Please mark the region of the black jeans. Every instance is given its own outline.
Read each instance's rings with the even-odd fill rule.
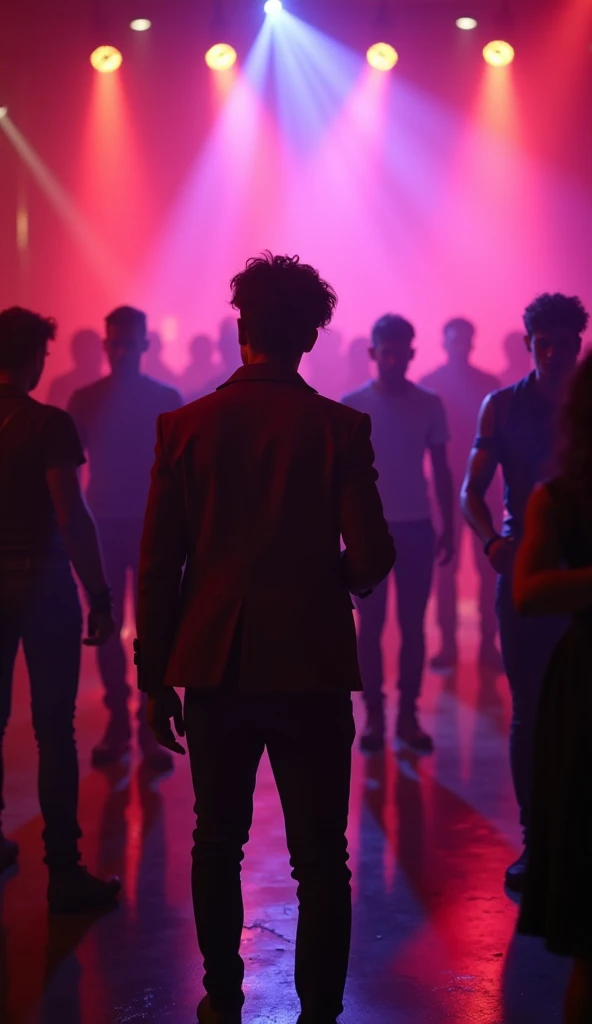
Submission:
[[[433,527],[429,520],[409,523],[388,523],[397,551],[397,560],[393,570],[397,594],[397,610],[401,636],[399,667],[400,714],[413,713],[420,692],[425,658],[424,619],[433,576],[435,548]],[[383,664],[381,641],[386,616],[387,584],[386,579],[366,598],[358,602],[360,621],[358,648],[361,673],[364,687],[364,698],[368,712],[379,717],[383,714],[384,697],[383,686]]]
[[[513,603],[511,574],[498,578],[497,604],[502,655],[512,697],[512,718],[510,738],[510,757],[513,782],[520,813],[520,822],[524,830],[526,845],[529,841],[534,764],[535,734],[542,686],[551,655],[569,625],[569,620],[556,617],[521,617]]]
[[[52,868],[70,867],[79,860],[78,841],[81,835],[77,820],[79,774],[74,732],[74,719],[80,667],[82,618],[76,587],[68,566],[36,573],[1,566],[2,588],[0,595],[0,818],[4,807],[2,741],[10,715],[14,666],[21,639],[29,674],[33,725],[39,752],[38,788],[40,806],[45,825],[43,835],[48,866]]]
[[[128,705],[130,690],[127,679],[127,660],[121,637],[124,618],[127,574],[131,569],[134,592],[137,578],[142,522],[138,520],[115,519],[111,520],[98,519],[98,525],[107,579],[112,589],[114,618],[116,629],[111,638],[97,650],[98,666],[104,689],[104,702],[112,717],[115,727],[126,738],[130,731]]]
[[[243,962],[239,952],[244,917],[240,877],[243,848],[249,838],[257,769],[266,747],[283,807],[293,877],[298,881],[299,918],[296,945],[296,987],[304,1014],[314,1019],[334,1018],[341,1013],[349,953],[351,922],[351,897],[346,835],[350,787],[351,751],[355,731],[350,694],[305,694],[241,693],[224,687],[213,691],[186,690],[185,721],[194,787],[197,825],[194,835],[192,886],[197,935],[205,966],[204,984],[214,1007],[223,1009],[242,1005]]]

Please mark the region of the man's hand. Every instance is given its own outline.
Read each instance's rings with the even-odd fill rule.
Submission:
[[[149,695],[147,699],[147,720],[157,742],[173,752],[185,755],[186,751],[178,742],[171,726],[170,720],[173,719],[175,729],[180,738],[185,735],[182,704],[181,700],[174,689],[165,687],[156,695]]]
[[[452,531],[444,531],[438,539],[436,547],[436,557],[439,566],[446,566],[452,561],[455,551],[454,541]]]
[[[84,645],[95,647],[102,646],[114,633],[116,629],[115,623],[111,612],[91,612],[88,613],[87,628],[88,635],[82,641]]]
[[[503,537],[499,537],[492,542],[489,548],[488,554],[489,560],[494,570],[501,575],[507,575],[512,569],[516,551],[516,547],[513,538]]]

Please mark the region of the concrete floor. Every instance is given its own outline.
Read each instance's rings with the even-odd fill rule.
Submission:
[[[568,965],[548,955],[538,941],[514,937],[516,907],[503,892],[503,871],[519,850],[516,815],[506,756],[509,709],[505,679],[479,673],[473,664],[477,640],[471,603],[463,606],[461,668],[451,679],[426,675],[423,719],[435,736],[438,752],[431,758],[396,757],[394,751],[368,759],[355,752],[349,835],[354,875],[354,936],[343,1024],[441,1024],[467,1021],[482,1024],[544,1024],[558,1020]],[[192,799],[188,764],[179,759],[174,774],[157,783],[145,777],[135,758],[120,770],[100,773],[89,769],[89,748],[100,735],[104,718],[92,653],[86,651],[77,725],[82,769],[81,800],[84,861],[93,871],[118,873],[124,882],[121,908],[97,921],[48,919],[44,899],[45,884],[35,787],[36,755],[30,727],[25,673],[20,665],[7,744],[7,832],[22,845],[21,865],[0,884],[0,1021],[4,1024],[129,1024],[136,1022],[190,1024],[202,992],[200,962],[194,933],[189,882]],[[291,979],[296,915],[279,805],[266,762],[259,776],[255,820],[244,869],[246,924],[243,939],[247,970],[245,1024],[293,1024],[298,1012]],[[391,625],[385,644],[390,678],[395,675],[396,638]],[[437,640],[430,626],[430,650]]]

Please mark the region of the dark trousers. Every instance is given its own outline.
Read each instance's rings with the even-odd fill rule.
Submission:
[[[112,717],[113,724],[123,737],[130,733],[128,704],[130,693],[127,677],[127,660],[121,637],[124,618],[127,575],[131,569],[134,594],[136,584],[139,559],[139,550],[142,528],[142,520],[110,519],[98,519],[98,525],[107,579],[112,590],[113,600],[113,610],[116,629],[112,637],[97,650],[98,666],[104,689],[104,702]]]
[[[442,636],[442,648],[447,651],[453,651],[456,647],[458,623],[458,589],[457,584],[461,553],[463,523],[459,515],[455,520],[455,553],[452,561],[446,566],[438,567],[436,592],[438,621]],[[496,576],[487,557],[484,552],[482,542],[473,532],[472,537],[475,565],[479,579],[478,606],[480,619],[481,641],[483,645],[491,647],[494,643],[498,628],[495,606]]]
[[[398,686],[400,693],[400,714],[413,713],[420,692],[425,658],[424,618],[432,582],[435,550],[434,531],[430,520],[406,523],[388,523],[397,551],[397,560],[393,570],[397,595],[397,611],[401,637]],[[382,715],[384,702],[381,639],[386,617],[387,581],[383,581],[368,598],[358,601],[360,621],[358,644],[359,659],[364,689],[364,698],[368,712],[374,715]]]
[[[82,617],[76,586],[67,567],[38,574],[33,579],[28,572],[22,575],[2,567],[2,592],[0,598],[0,817],[4,807],[2,741],[10,716],[14,667],[19,644],[22,640],[29,675],[33,726],[39,752],[38,791],[44,826],[43,838],[46,852],[46,863],[53,868],[67,867],[79,861],[78,840],[81,834],[77,821],[79,772],[74,733],[74,719],[80,664]]]
[[[542,686],[551,655],[569,624],[568,620],[552,617],[523,617],[518,613],[512,598],[512,582],[511,575],[499,577],[497,599],[502,657],[512,696],[512,718],[510,738],[510,757],[513,782],[520,811],[520,820],[528,845],[531,813],[536,725]]]
[[[222,1009],[242,1005],[243,962],[239,952],[244,918],[240,876],[243,853],[251,825],[256,774],[263,752],[267,750],[283,808],[292,873],[298,884],[299,916],[296,944],[296,986],[304,1014],[314,1020],[337,1017],[341,1012],[349,952],[351,921],[351,897],[346,835],[350,786],[351,750],[355,732],[350,694],[249,694],[223,688],[212,691],[186,690],[185,721],[195,795],[197,825],[194,835],[192,886],[197,935],[205,966],[204,984],[214,1006]]]

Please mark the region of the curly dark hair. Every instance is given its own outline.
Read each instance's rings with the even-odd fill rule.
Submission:
[[[248,332],[250,343],[255,350],[267,354],[280,355],[302,354],[313,331],[329,326],[337,301],[336,293],[312,266],[300,262],[299,256],[275,256],[267,250],[260,256],[248,259],[244,270],[233,277],[231,283],[231,305],[238,310]]]
[[[538,296],[525,310],[523,318],[525,329],[529,336],[538,331],[554,330],[558,329],[569,330],[576,334],[580,335],[585,331],[589,318],[588,314],[579,298],[575,296],[569,297],[559,293],[552,294],[545,293]]]
[[[566,401],[562,411],[560,441],[558,456],[559,471],[561,476],[572,491],[592,499],[592,350],[589,350],[574,372]]]
[[[46,347],[47,343],[55,338],[57,326],[56,321],[20,307],[12,307],[0,312],[0,369],[10,372],[19,371],[34,359],[37,354]]]

